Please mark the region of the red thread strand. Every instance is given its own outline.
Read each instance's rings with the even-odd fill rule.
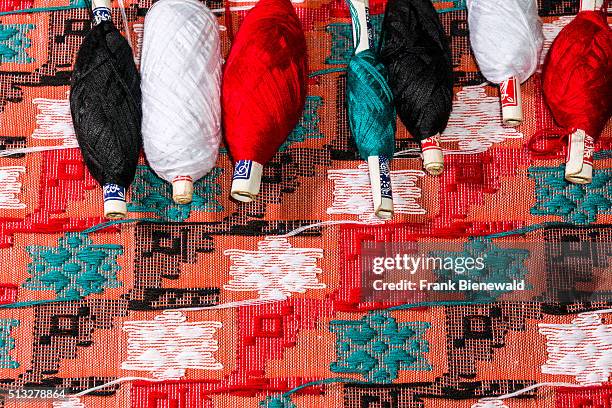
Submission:
[[[254,8],[249,11],[235,37],[225,68],[222,89],[223,120],[228,147],[234,161],[252,160],[264,165],[271,159],[300,119],[306,96],[307,67],[306,60],[306,41],[302,27],[294,8],[289,0],[260,0]]]
[[[612,31],[608,25],[605,14],[601,11],[581,11],[559,34],[553,43],[547,56],[543,70],[543,89],[545,100],[550,108],[556,123],[567,129],[581,129],[594,138],[598,138],[612,113]]]

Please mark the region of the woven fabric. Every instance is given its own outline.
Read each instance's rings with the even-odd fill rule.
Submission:
[[[69,81],[75,54],[91,23],[87,9],[0,16],[0,150],[47,146],[55,149],[0,158],[0,407],[109,408],[341,407],[346,408],[609,408],[612,403],[612,317],[607,300],[555,303],[556,294],[595,284],[610,288],[612,253],[577,252],[567,261],[555,251],[559,243],[591,240],[612,243],[612,127],[608,126],[596,146],[593,183],[584,187],[563,182],[563,152],[535,159],[524,145],[536,131],[555,126],[542,100],[539,71],[522,87],[525,122],[517,128],[502,128],[497,87],[485,85],[469,49],[465,4],[463,0],[433,1],[451,42],[455,79],[454,110],[441,144],[449,151],[441,177],[426,176],[414,148],[418,147],[398,121],[396,156],[391,165],[396,213],[391,223],[379,224],[372,211],[367,172],[348,133],[344,68],[351,53],[350,16],[344,0],[309,0],[295,4],[307,37],[310,77],[303,118],[265,170],[258,201],[242,205],[229,199],[232,165],[224,147],[211,174],[195,183],[193,203],[179,206],[172,201],[170,185],[155,176],[142,157],[127,200],[131,218],[155,219],[159,222],[131,222],[86,234],[85,229],[102,223],[102,190],[88,173],[75,142],[68,103]],[[515,239],[550,243],[543,259],[547,272],[537,284],[546,289],[540,301],[408,307],[362,302],[359,251],[363,241],[392,242],[446,239],[465,244],[472,237],[521,229],[526,233]],[[24,401],[9,398],[8,390],[28,387],[48,387],[74,394],[120,378],[134,376],[150,378],[159,382],[125,381],[73,399]],[[578,10],[578,0],[541,0],[538,7],[544,23],[545,48]],[[144,18],[151,0],[125,1],[136,56],[139,60]],[[564,382],[589,386],[585,388],[543,388],[501,402],[480,399],[511,392],[541,382]],[[66,0],[2,1],[0,10],[67,5]],[[371,22],[378,36],[385,0],[371,0]],[[296,236],[280,236],[301,227],[325,221],[357,222],[313,227]],[[249,3],[237,2],[231,19],[238,30]],[[225,28],[222,1],[208,2]],[[230,44],[226,29],[221,32],[225,57]],[[314,384],[290,394],[282,394],[312,380]],[[118,8],[112,11],[117,27],[123,27]],[[272,297],[280,300],[256,303],[258,299]]]

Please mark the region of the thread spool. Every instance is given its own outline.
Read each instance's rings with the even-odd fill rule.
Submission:
[[[306,41],[299,19],[290,0],[260,0],[247,14],[236,36],[226,63],[222,88],[223,121],[228,148],[235,164],[231,190],[231,197],[242,202],[251,202],[259,193],[264,166],[273,156],[299,121],[305,103],[307,74],[306,63]]]
[[[173,200],[180,205],[192,202],[193,182],[207,175],[215,165],[221,138],[221,66],[220,41],[216,17],[205,5],[195,0],[159,0],[148,11],[145,21],[141,63],[143,118],[142,127],[144,150],[150,166],[159,177],[171,183]]]
[[[126,187],[112,183],[103,185],[104,215],[110,219],[119,219],[123,218],[127,215],[126,192]],[[111,0],[92,0],[92,11],[94,23],[95,25],[111,20]]]
[[[591,136],[587,135],[585,131],[579,129],[569,135],[567,149],[565,173],[565,179],[575,184],[589,184],[592,180],[593,164],[594,140]]]
[[[126,188],[117,184],[105,184],[103,187],[104,213],[105,217],[111,219],[122,219],[127,215],[126,192]]]
[[[347,100],[349,104],[349,124],[362,158],[367,160],[373,201],[374,212],[377,217],[383,219],[390,219],[393,215],[393,198],[389,163],[394,147],[395,121],[395,113],[392,107],[392,95],[384,78],[378,75],[376,79],[378,86],[386,87],[386,101],[380,101],[389,105],[389,109],[393,110],[392,122],[385,127],[384,134],[361,134],[365,131],[359,127],[360,120],[355,119],[364,115],[368,115],[367,111],[358,111],[360,107],[352,106],[351,102],[360,98],[359,94],[353,94],[352,88],[365,79],[358,77],[354,67],[358,64],[368,64],[371,71],[376,71],[374,64],[380,64],[379,69],[384,69],[383,65],[376,61],[376,55],[370,50],[373,36],[372,30],[369,20],[368,0],[348,0],[351,12],[353,36],[355,49],[354,55],[349,63],[349,71],[347,77]],[[373,142],[371,147],[364,138],[381,138]],[[362,121],[367,122],[368,118]]]
[[[422,140],[421,143],[423,166],[426,171],[432,175],[436,176],[442,174],[444,167],[444,163],[443,152],[439,140],[440,135],[437,134],[433,136]]]
[[[443,154],[439,140],[440,134],[446,128],[452,108],[453,84],[452,56],[449,42],[438,15],[430,0],[388,0],[383,23],[380,55],[389,72],[389,85],[392,90],[396,109],[401,120],[413,137],[420,142],[424,170],[433,175],[438,175],[443,171],[444,163]]]
[[[565,179],[570,182],[576,184],[588,184],[592,182],[594,144],[593,136],[587,135],[583,129],[578,129],[570,134],[568,138],[566,160],[565,175]],[[597,10],[603,6],[604,0],[580,0],[580,11],[593,11]]]
[[[231,197],[241,202],[252,202],[260,192],[261,182],[264,165],[253,160],[240,160],[235,163],[231,189]]]
[[[390,174],[389,159],[383,156],[369,156],[367,159],[373,199],[374,211],[376,216],[382,219],[390,219],[393,215],[393,198]],[[353,21],[352,27],[355,49],[355,54],[370,49],[373,35],[371,24],[369,20],[369,4],[368,0],[352,0],[353,4],[355,8],[357,19],[361,28],[359,31]]]
[[[504,125],[515,127],[519,125],[523,122],[524,118],[522,107],[522,100],[520,83],[516,77],[512,76],[499,85],[501,107],[502,113],[502,121]]]
[[[93,26],[81,45],[76,60],[71,79],[70,103],[71,113],[77,138],[85,163],[93,177],[103,186],[104,213],[107,218],[115,219],[122,218],[127,214],[126,191],[134,178],[142,141],[140,131],[141,114],[139,74],[134,62],[132,51],[127,41],[119,32],[111,21],[110,0],[94,0],[92,4]]]
[[[578,184],[589,184],[592,180],[594,143],[600,135],[612,112],[612,63],[612,30],[609,26],[603,8],[606,3],[600,0],[582,0],[579,14],[560,31],[552,44],[544,64],[542,77],[544,98],[550,108],[556,122],[566,130],[561,133],[542,129],[531,139],[537,141],[539,136],[543,134],[556,135],[561,141],[567,136],[565,179],[570,182]]]

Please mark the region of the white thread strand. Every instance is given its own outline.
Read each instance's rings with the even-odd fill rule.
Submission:
[[[481,399],[481,401],[491,401],[502,400],[517,397],[524,394],[536,389],[547,386],[554,387],[563,387],[580,388],[584,388],[588,386],[578,384],[562,382],[543,382],[541,383],[537,383],[514,392],[494,397],[486,397]]]
[[[55,408],[86,408],[84,404],[82,403],[78,397],[69,397],[71,398],[61,399],[53,402],[52,407]]]
[[[498,85],[514,75],[521,83],[528,79],[537,69],[543,42],[542,24],[537,13],[536,0],[467,0],[468,18],[471,45],[479,67],[486,79]]]
[[[124,28],[124,35],[128,43],[128,44],[132,50],[134,49],[131,38],[131,33],[127,16],[125,8],[124,0],[119,0],[120,11],[122,16],[122,21]]]
[[[481,399],[476,403],[471,406],[471,408],[509,408],[508,406],[504,404],[501,400],[485,400]]]
[[[270,304],[282,302],[286,300],[285,298],[273,299],[275,298],[255,298],[253,299],[248,299],[240,301],[227,302],[212,306],[194,307],[189,307],[174,309],[175,310],[186,312],[194,311],[215,310],[219,310],[237,308],[249,306],[257,306],[266,304]]]
[[[142,129],[145,154],[151,167],[160,177],[169,182],[178,176],[189,176],[195,181],[208,173],[215,164],[221,138],[221,108],[220,103],[221,61],[219,31],[215,16],[203,5],[195,0],[160,0],[152,6],[146,16],[141,60],[143,124]]]
[[[69,149],[78,147],[78,142],[75,134],[70,111],[68,97],[65,99],[58,99],[36,98],[32,101],[39,111],[36,116],[36,127],[31,136],[32,139],[38,139],[47,141],[54,140],[62,140],[62,145],[46,146],[33,146],[29,147],[8,149],[0,151],[0,157],[5,157],[17,154],[25,154],[48,151]]]
[[[136,43],[135,47],[133,51],[137,66],[140,67],[140,64],[142,52],[142,46],[144,31],[144,24],[136,23],[133,26],[133,30],[136,37]]]
[[[112,381],[87,389],[73,395],[73,397],[80,397],[99,390],[109,387],[113,385],[120,384],[126,382],[136,381],[157,382],[161,382],[166,380],[146,377],[129,376],[127,377],[121,377]]]
[[[557,387],[580,388],[587,388],[590,386],[563,382],[544,382],[540,383],[537,383],[514,392],[494,397],[485,397],[480,399],[482,402],[502,400],[517,397],[536,389],[544,387]],[[144,377],[122,377],[104,384],[85,390],[74,395],[75,397],[79,397],[113,385],[125,382],[137,381],[156,382],[161,382],[166,380]]]
[[[329,221],[324,221],[306,225],[297,228],[285,234],[281,235],[277,235],[277,237],[291,237],[299,234],[309,229],[326,226],[335,225],[353,224],[362,225],[372,225],[368,222],[347,220],[327,220]]]
[[[21,148],[9,149],[0,151],[0,157],[5,157],[17,154],[26,154],[40,152],[56,150],[62,150],[75,148],[79,147],[77,146],[58,145],[60,146],[42,146]]]

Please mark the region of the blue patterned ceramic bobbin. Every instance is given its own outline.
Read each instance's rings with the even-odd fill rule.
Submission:
[[[251,160],[240,160],[236,162],[232,180],[231,193],[232,198],[242,202],[252,202],[260,191],[261,179],[263,171],[263,165]]]

